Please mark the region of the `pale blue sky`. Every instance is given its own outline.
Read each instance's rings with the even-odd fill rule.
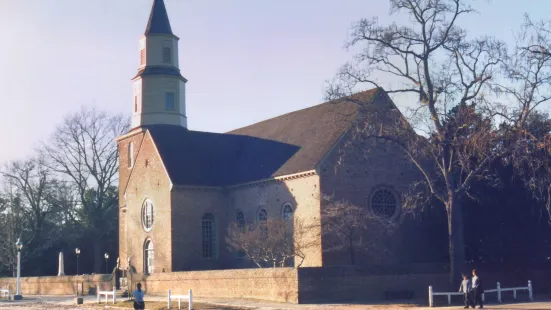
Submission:
[[[323,98],[324,81],[332,78],[338,67],[351,57],[343,48],[350,24],[359,18],[377,16],[386,21],[388,14],[388,1],[381,0],[165,0],[174,33],[180,37],[180,67],[187,80],[187,110],[189,129],[224,132],[288,112],[320,103]],[[132,107],[132,87],[130,79],[136,74],[138,63],[138,39],[145,29],[152,0],[0,0],[0,103],[2,119],[0,123],[0,162],[28,156],[41,139],[45,139],[66,114],[77,110],[83,105],[94,105],[102,109],[130,114]],[[507,40],[522,21],[523,13],[528,12],[534,19],[551,18],[551,0],[477,0],[475,4],[480,13],[462,22],[464,26],[480,34],[489,34]],[[398,106],[405,106],[406,102],[397,102]]]

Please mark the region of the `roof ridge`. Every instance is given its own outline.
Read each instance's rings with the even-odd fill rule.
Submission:
[[[275,119],[279,118],[296,113],[319,107],[324,105],[331,104],[335,104],[341,102],[345,102],[345,98],[356,95],[373,92],[376,94],[379,88],[374,88],[367,90],[352,94],[352,95],[324,102],[307,107],[302,109],[296,110],[278,115],[264,120],[241,127],[233,129],[224,133],[231,134],[238,131],[260,124],[275,120]],[[370,99],[373,100],[373,98]]]

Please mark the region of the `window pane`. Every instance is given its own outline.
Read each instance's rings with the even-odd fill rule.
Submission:
[[[287,203],[284,207],[283,212],[283,218],[286,220],[292,219],[293,215],[293,211],[292,207],[288,204]]]
[[[202,220],[202,251],[203,257],[208,258],[215,258],[215,244],[216,240],[215,237],[214,216],[211,214],[206,214]]]
[[[147,200],[143,203],[142,210],[142,223],[145,230],[147,231],[151,230],[153,224],[154,218],[154,207],[151,201]]]
[[[379,190],[372,196],[371,203],[371,208],[374,214],[382,218],[388,219],[393,217],[397,211],[398,207],[397,205],[397,201],[394,195],[388,190]]]
[[[174,93],[168,92],[167,92],[165,96],[165,109],[168,110],[174,110],[175,104],[175,97]]]

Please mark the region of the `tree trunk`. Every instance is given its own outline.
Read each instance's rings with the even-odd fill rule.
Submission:
[[[93,237],[93,249],[94,257],[93,255],[94,261],[94,273],[98,274],[102,274],[103,273],[102,269],[102,265],[103,259],[101,251],[101,239],[97,237]]]
[[[450,193],[447,205],[446,207],[447,211],[448,224],[449,244],[450,266],[450,282],[453,284],[459,283],[461,278],[460,276],[462,272],[465,272],[464,267],[465,258],[464,241],[464,231],[462,205],[455,193]]]

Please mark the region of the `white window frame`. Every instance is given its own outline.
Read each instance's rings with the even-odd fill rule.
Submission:
[[[150,274],[154,273],[155,269],[154,258],[154,248],[152,240],[148,238],[145,242],[144,245],[144,273],[149,274]]]
[[[133,168],[134,164],[134,143],[132,142],[131,141],[128,145],[128,168]]]
[[[150,199],[146,199],[142,204],[141,215],[142,226],[143,228],[146,232],[150,232],[152,230],[154,223],[154,205]],[[149,223],[149,228],[148,226]]]

